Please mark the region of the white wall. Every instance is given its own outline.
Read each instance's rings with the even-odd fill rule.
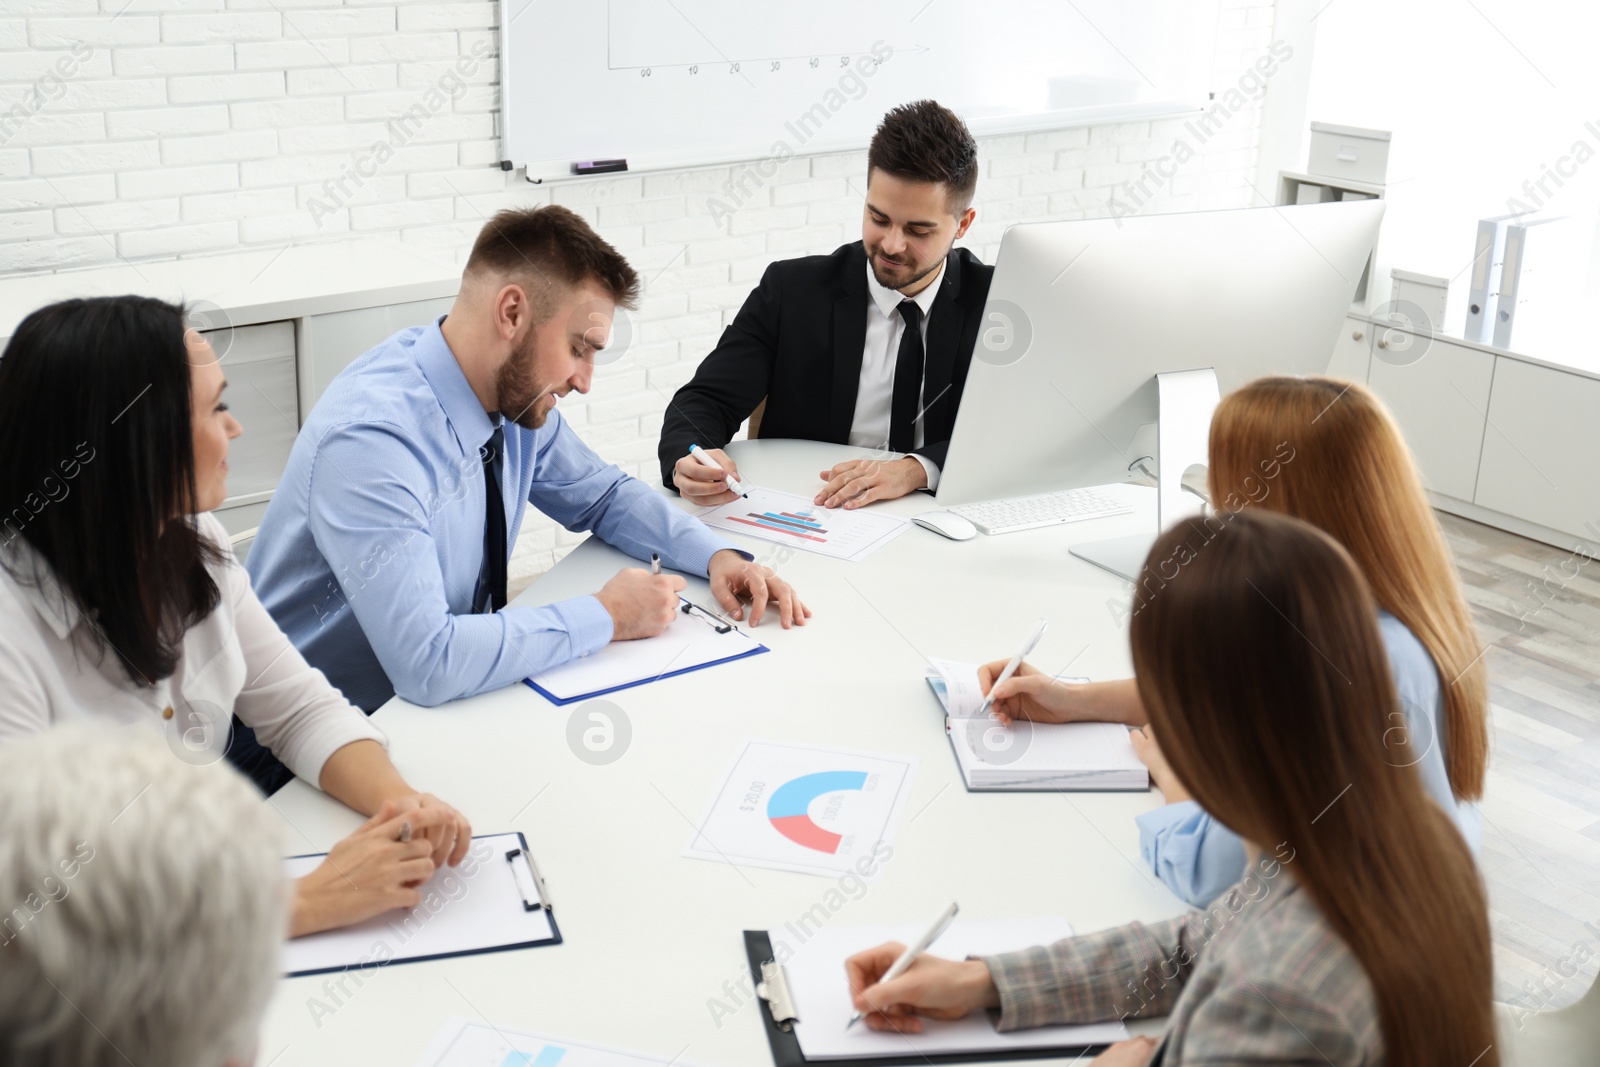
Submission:
[[[498,170],[497,4],[291,0],[0,0],[0,274],[68,269],[383,234],[459,260],[487,216],[503,206],[557,202],[578,209],[630,258],[648,282],[628,352],[598,373],[592,396],[563,402],[567,417],[604,456],[654,481],[655,443],[666,401],[709,349],[770,261],[825,251],[859,237],[865,152],[536,186]],[[1214,112],[1206,123],[1164,120],[982,139],[977,221],[964,243],[992,262],[1004,228],[1011,223],[1112,213],[1232,207],[1264,202],[1254,189],[1260,104],[1277,73],[1311,57],[1272,58],[1273,0],[1223,0]],[[532,517],[515,551],[513,576],[542,572],[577,539]],[[403,126],[391,122],[420,103],[425,117]],[[887,109],[869,93],[851,107]]]
[[[1600,34],[1600,7],[1552,0],[1489,0],[1465,5],[1456,0],[1340,0],[1318,17],[1308,105],[1308,119],[1392,131],[1385,198],[1387,203],[1378,263],[1452,279],[1443,331],[1460,337],[1464,324],[1477,219],[1526,210],[1572,215],[1582,220],[1573,236],[1581,257],[1593,239],[1600,184],[1600,74],[1591,51]],[[1588,316],[1583,317],[1576,342],[1590,352]],[[1380,294],[1388,291],[1387,269],[1377,279]],[[1562,359],[1560,350],[1535,352],[1542,358]]]

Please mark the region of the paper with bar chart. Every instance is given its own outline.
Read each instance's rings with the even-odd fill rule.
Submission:
[[[699,517],[709,526],[732,533],[748,535],[832,557],[854,561],[861,560],[911,527],[908,520],[866,510],[825,509],[814,505],[809,498],[751,485],[749,496],[702,512]]]
[[[668,1060],[631,1054],[614,1049],[550,1037],[506,1026],[494,1026],[482,1021],[453,1016],[417,1062],[417,1067],[688,1067],[685,1061],[675,1058]]]
[[[851,870],[871,881],[881,869],[883,850],[892,852],[893,838],[908,796],[916,759],[794,744],[745,741],[684,854],[694,858],[834,877]]]

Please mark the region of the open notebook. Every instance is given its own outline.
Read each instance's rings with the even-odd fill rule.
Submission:
[[[983,697],[975,664],[933,658],[926,680],[946,709],[946,732],[968,791],[1076,790],[1083,791],[1145,790],[1149,787],[1148,771],[1134,752],[1125,726],[1113,723],[1038,724],[1019,720],[1007,729],[987,715],[977,716]]]
[[[847,1026],[853,1011],[843,961],[855,953],[889,941],[912,943],[926,928],[910,925],[823,927],[795,950],[784,966],[797,1017],[793,1028],[806,1061],[861,1060],[888,1057],[1002,1053],[1028,1049],[1057,1049],[1099,1045],[1126,1039],[1127,1031],[1121,1022],[1046,1027],[1003,1033],[997,1031],[989,1012],[976,1012],[955,1021],[924,1020],[924,1030],[918,1034],[881,1033],[863,1025]],[[1062,918],[956,920],[929,951],[950,960],[1006,952],[1049,943],[1071,935],[1071,926]]]

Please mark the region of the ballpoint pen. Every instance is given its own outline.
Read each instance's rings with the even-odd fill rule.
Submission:
[[[908,969],[917,955],[927,950],[948,928],[960,909],[958,903],[952,902],[946,910],[917,942],[907,947],[880,979],[877,984],[881,984],[896,979]],[[858,1011],[852,1017],[847,1025],[847,1030],[863,1018],[863,1013]]]
[[[743,497],[748,497],[748,491],[742,482],[713,459],[702,449],[697,445],[690,445],[690,455],[697,459],[703,465],[726,474],[725,482],[729,490]]]
[[[1046,620],[1040,619],[1023,649],[1010,659],[1001,673],[989,690],[975,716],[980,717],[987,713],[992,703],[994,691],[1014,674],[1023,660],[1032,652],[1048,625]]]
[[[652,553],[651,560],[651,574],[654,576],[660,576],[661,570],[660,557],[658,553]]]

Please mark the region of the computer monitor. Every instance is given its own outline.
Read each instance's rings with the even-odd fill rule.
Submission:
[[[1163,521],[1170,522],[1183,468],[1205,460],[1205,440],[1216,395],[1267,374],[1322,374],[1376,240],[1384,205],[1370,201],[1092,219],[1013,226],[1005,233],[936,497],[948,505],[1128,481],[1142,466],[1160,467]],[[1157,375],[1162,375],[1168,410],[1160,410]],[[1169,454],[1157,455],[1158,425]]]

